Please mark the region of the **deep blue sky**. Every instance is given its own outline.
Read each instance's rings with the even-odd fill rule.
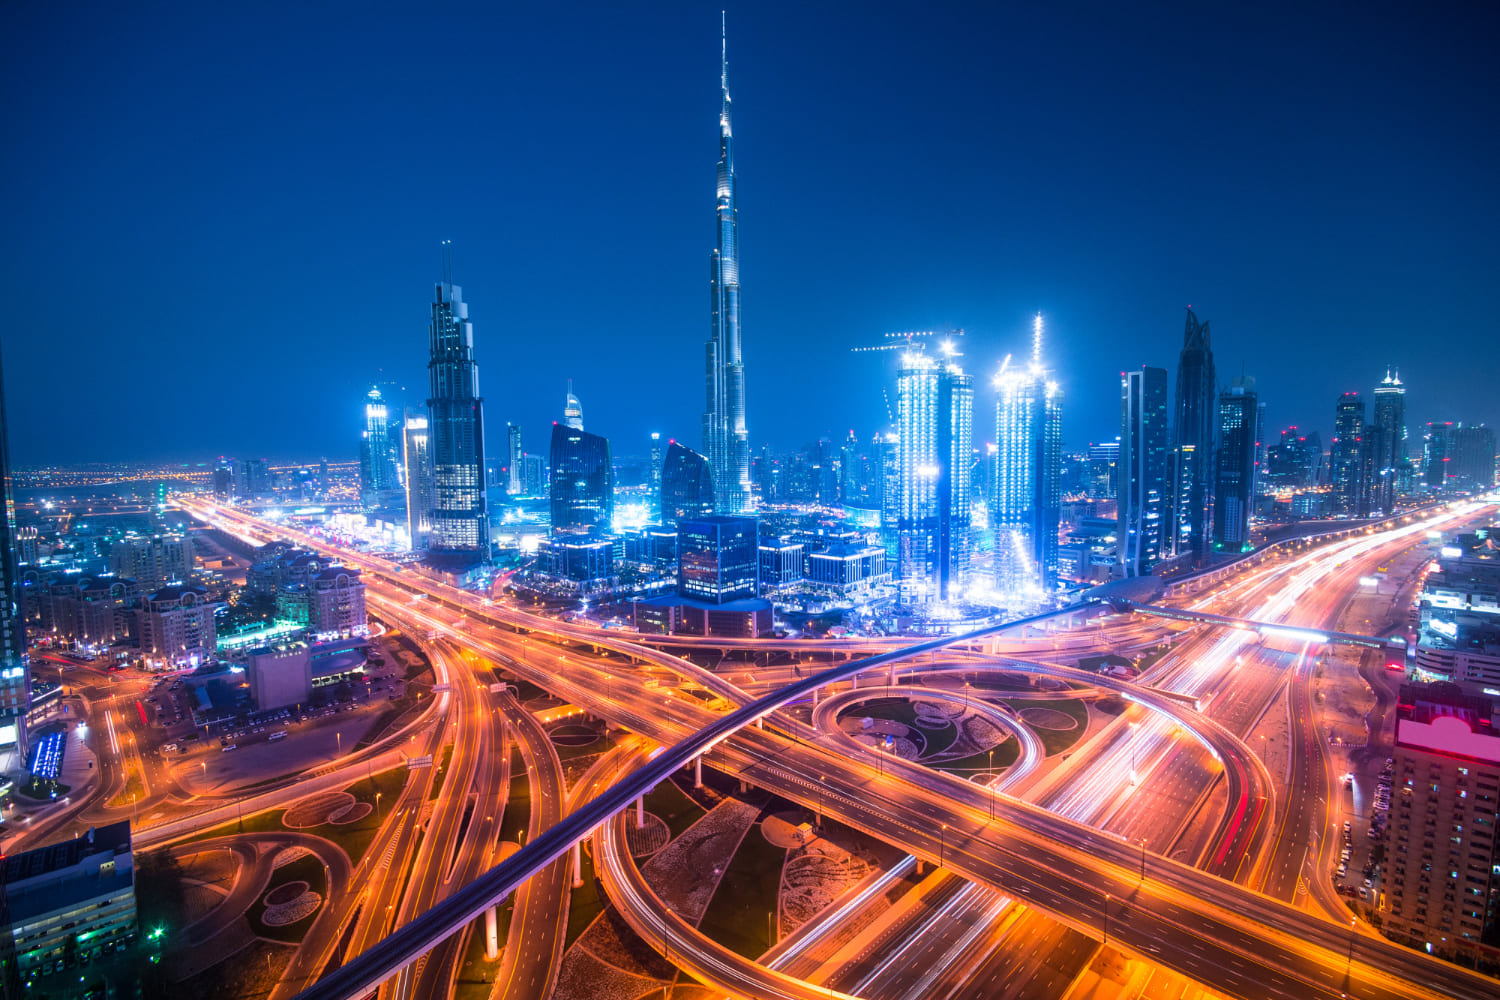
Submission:
[[[364,384],[396,377],[425,398],[426,315],[443,238],[455,241],[455,276],[470,304],[493,449],[507,420],[520,421],[535,452],[573,377],[590,426],[630,454],[651,430],[698,443],[717,148],[718,4],[439,4],[75,5],[13,2],[0,17],[0,71],[6,115],[0,292],[12,451],[18,463],[239,454],[352,457]],[[1220,373],[1257,375],[1272,430],[1291,422],[1329,430],[1336,393],[1370,386],[1394,360],[1410,384],[1408,418],[1500,422],[1497,397],[1497,24],[1492,3],[1153,5],[860,5],[740,4],[729,9],[730,84],[735,100],[749,415],[753,442],[788,447],[854,427],[863,438],[881,426],[891,355],[850,355],[888,330],[964,327],[969,364],[986,376],[1007,350],[1024,351],[1031,313],[1049,317],[1049,354],[1068,392],[1063,436],[1072,447],[1118,433],[1118,371],[1145,363],[1174,368],[1186,304],[1211,321]],[[994,435],[988,391],[975,409],[979,439]]]

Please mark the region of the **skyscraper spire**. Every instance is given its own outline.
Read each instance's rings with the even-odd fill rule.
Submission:
[[[1032,366],[1038,370],[1041,366],[1041,356],[1043,325],[1042,315],[1039,311],[1034,320]]]
[[[706,403],[703,421],[703,449],[712,470],[717,504],[722,513],[740,513],[750,508],[749,453],[745,411],[745,386],[741,351],[740,298],[730,95],[727,86],[727,34],[721,17],[721,81],[722,101],[720,121],[721,156],[718,164],[716,193],[717,245],[711,256],[711,334],[706,346]]]

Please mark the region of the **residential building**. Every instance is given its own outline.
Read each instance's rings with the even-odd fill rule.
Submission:
[[[116,945],[134,940],[138,930],[133,874],[134,870],[129,819],[91,828],[81,836],[5,857],[0,864],[3,875],[3,910],[8,926],[9,947],[25,996],[34,984],[38,994],[52,989],[36,981],[42,970],[66,963],[70,969],[111,952]]]
[[[185,582],[190,579],[194,566],[194,549],[191,537],[177,533],[142,535],[132,533],[111,541],[109,556],[110,569],[116,576],[135,580],[142,588],[153,589],[175,582]]]
[[[1500,956],[1500,856],[1495,835],[1500,821],[1500,737],[1492,726],[1493,702],[1487,697],[1463,694],[1455,685],[1441,683],[1401,686],[1397,704],[1390,817],[1385,836],[1385,888],[1381,905],[1382,931],[1392,939],[1454,961],[1494,963]]]
[[[1362,517],[1368,514],[1368,493],[1366,481],[1363,441],[1365,428],[1365,403],[1357,392],[1345,392],[1337,400],[1335,419],[1335,435],[1331,448],[1330,465],[1336,505],[1339,512],[1351,517]]]
[[[170,668],[196,667],[214,659],[217,651],[215,617],[216,605],[208,600],[206,588],[190,584],[173,584],[154,592],[146,599],[139,623],[139,633],[142,652],[148,660]]]
[[[1371,438],[1372,444],[1371,480],[1369,485],[1371,510],[1388,514],[1394,511],[1401,469],[1406,460],[1405,388],[1396,369],[1392,367],[1387,369],[1385,377],[1374,389],[1374,419]]]
[[[973,381],[950,357],[941,361],[915,351],[905,353],[898,375],[898,466],[899,476],[896,571],[904,604],[924,604],[960,600],[968,580],[971,546],[970,456],[972,451]]]

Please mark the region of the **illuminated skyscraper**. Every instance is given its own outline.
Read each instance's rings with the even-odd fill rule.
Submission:
[[[1257,426],[1259,422],[1259,409],[1253,380],[1243,378],[1219,397],[1219,444],[1216,457],[1215,508],[1213,523],[1213,546],[1216,551],[1241,552],[1250,548],[1249,523],[1253,505]]]
[[[1404,399],[1405,389],[1396,370],[1389,368],[1384,378],[1374,391],[1374,414],[1372,450],[1373,465],[1371,482],[1369,487],[1371,507],[1388,514],[1394,510],[1399,472],[1406,462],[1405,447],[1406,436]]]
[[[1336,510],[1349,516],[1363,516],[1368,509],[1366,488],[1363,438],[1365,427],[1365,403],[1358,393],[1348,391],[1340,396],[1336,405],[1335,436],[1332,443],[1330,461]]]
[[[512,497],[521,495],[524,488],[524,454],[522,444],[522,430],[518,424],[507,424],[507,474],[506,485],[507,493]]]
[[[970,472],[973,396],[972,378],[951,360],[938,361],[921,353],[907,351],[898,375],[898,428],[897,443],[900,495],[896,527],[898,576],[902,600],[911,603],[943,602],[959,599],[968,575],[970,555]]]
[[[411,546],[414,551],[425,551],[429,546],[431,530],[431,514],[433,503],[433,473],[431,457],[429,422],[425,414],[407,408],[403,428],[403,444],[408,528]]]
[[[661,444],[661,436],[659,432],[652,432],[650,436],[649,471],[649,481],[648,485],[658,501],[660,490],[663,466],[663,450]],[[660,513],[659,508],[656,513]]]
[[[706,406],[703,418],[703,446],[713,474],[719,506],[726,515],[744,512],[751,507],[750,459],[746,421],[745,386],[741,348],[740,293],[730,97],[727,86],[727,41],[721,53],[721,153],[717,174],[717,245],[711,256],[711,335],[706,345]]]
[[[659,496],[660,518],[663,527],[674,527],[680,520],[706,517],[714,513],[714,486],[710,469],[704,456],[675,441],[670,441],[661,470]]]
[[[1161,368],[1143,367],[1140,371],[1121,374],[1121,432],[1118,468],[1119,526],[1117,548],[1121,575],[1128,577],[1146,576],[1164,556],[1164,547],[1173,530],[1169,520],[1168,486],[1169,482],[1167,371]]]
[[[1041,362],[1042,319],[1039,314],[1034,321],[1032,353],[1029,364],[1016,364],[1007,356],[996,379],[996,441],[989,492],[990,522],[995,534],[994,585],[1000,595],[1016,603],[1033,603],[1054,589],[1057,581],[1058,528],[1061,493],[1061,454],[1060,423],[1062,392]]]
[[[1177,371],[1175,420],[1171,467],[1171,529],[1160,554],[1164,556],[1190,554],[1194,562],[1202,561],[1209,542],[1212,506],[1213,460],[1217,419],[1215,372],[1208,321],[1200,323],[1190,307],[1187,311],[1184,340]]]
[[[16,745],[19,758],[13,770],[24,767],[26,740],[25,721],[30,705],[29,666],[25,625],[22,613],[20,581],[17,569],[15,511],[11,470],[8,455],[8,427],[4,404],[3,370],[0,370],[0,493],[3,509],[0,513],[0,749]]]
[[[1423,471],[1424,481],[1429,488],[1441,490],[1446,488],[1451,473],[1450,466],[1453,455],[1453,439],[1455,427],[1452,421],[1428,423],[1424,442],[1423,463]]]
[[[361,504],[367,508],[377,508],[389,503],[400,485],[394,455],[393,444],[390,439],[390,414],[379,388],[372,388],[367,395],[365,410],[365,426],[362,432],[360,459],[361,487]]]
[[[478,372],[473,349],[473,331],[459,287],[451,283],[451,274],[445,274],[445,280],[436,285],[430,324],[429,400],[430,442],[433,471],[433,495],[429,552],[446,559],[480,562],[487,561],[491,550],[484,475],[483,403],[478,386]]]
[[[610,529],[613,512],[613,477],[609,443],[604,437],[554,422],[551,443],[551,476],[550,507],[553,532],[585,532]]]

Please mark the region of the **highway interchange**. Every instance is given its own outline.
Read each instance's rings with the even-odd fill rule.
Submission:
[[[674,962],[726,993],[761,996],[767,974],[793,997],[858,986],[858,996],[985,995],[1015,973],[1015,954],[1048,958],[1064,989],[1098,953],[1100,938],[1140,962],[1153,983],[1203,984],[1237,997],[1489,996],[1492,983],[1348,927],[1346,909],[1303,858],[1325,856],[1334,825],[1326,806],[1331,779],[1312,712],[1298,710],[1316,646],[1219,627],[1188,627],[1110,615],[1064,630],[989,637],[859,670],[857,654],[901,649],[894,640],[775,641],[754,651],[807,660],[708,670],[668,651],[725,649],[725,640],[664,640],[534,616],[509,603],[455,590],[358,553],[337,553],[365,570],[372,611],[421,638],[448,684],[403,752],[454,750],[446,777],[435,790],[433,769],[415,769],[337,907],[328,907],[296,953],[274,996],[317,995],[315,983],[350,957],[383,951],[382,939],[490,876],[518,831],[505,813],[513,746],[531,784],[527,845],[582,807],[579,785],[568,791],[548,732],[508,693],[490,689],[496,666],[647,740],[610,762],[615,782],[647,762],[648,746],[677,746],[737,708],[842,659],[856,674],[821,686],[824,697],[894,679],[936,698],[983,670],[1022,671],[1126,692],[1128,708],[1081,750],[1037,778],[1020,768],[999,791],[832,739],[805,695],[709,748],[705,762],[897,845],[942,870],[937,918],[902,923],[886,948],[846,971],[802,962],[795,977],[752,962],[711,961],[714,945],[690,926],[667,927]],[[1331,629],[1367,567],[1423,543],[1431,524],[1421,522],[1318,547],[1251,569],[1208,593],[1180,599],[1190,606],[1243,618]],[[545,997],[557,975],[566,930],[571,868],[567,846],[516,891],[493,996]],[[631,810],[599,828],[591,847],[616,904],[649,943],[669,920],[617,848]],[[470,933],[485,933],[471,913],[463,931],[382,981],[381,996],[450,996]],[[1177,645],[1132,686],[1061,666],[1088,651],[1147,648],[1167,638]],[[327,542],[230,508],[192,500],[184,505],[195,517],[254,542],[282,536],[329,550]],[[1293,748],[1290,781],[1270,774],[1245,741],[1272,707],[1291,714]],[[397,752],[382,744],[346,764],[353,775]],[[642,682],[670,674],[719,700]],[[240,803],[254,809],[276,790]],[[896,948],[910,961],[883,961]],[[1044,961],[1021,961],[1040,976]]]

